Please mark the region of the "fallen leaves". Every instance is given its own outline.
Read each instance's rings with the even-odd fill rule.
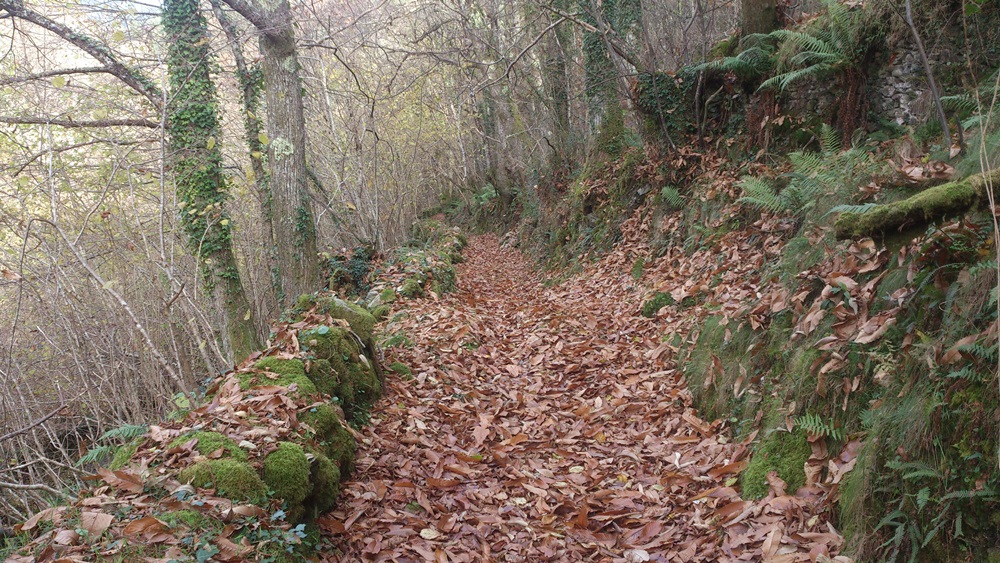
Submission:
[[[363,431],[356,480],[345,484],[339,505],[321,524],[339,554],[326,553],[327,560],[528,561],[693,561],[762,560],[765,551],[776,561],[812,561],[810,553],[837,553],[841,536],[827,528],[823,495],[789,496],[778,479],[772,485],[772,495],[760,502],[744,501],[731,485],[746,466],[745,445],[730,443],[719,424],[699,418],[674,362],[675,348],[659,338],[666,331],[685,337],[705,313],[700,304],[681,312],[669,305],[651,322],[636,312],[649,287],[636,284],[628,273],[638,256],[648,256],[649,214],[638,213],[622,227],[623,244],[564,284],[546,289],[520,255],[489,236],[474,239],[459,270],[459,292],[437,298],[408,300],[409,314],[390,323],[386,332],[405,334],[414,345],[389,348],[387,361],[402,361],[414,371],[412,380],[388,378],[390,400]],[[687,256],[679,250],[648,262],[642,281],[661,290],[715,305],[734,317],[759,296],[751,274],[765,262],[764,254],[734,232],[713,249]],[[783,308],[793,297],[775,293],[761,319]],[[713,253],[721,253],[725,267],[704,267],[717,261]]]

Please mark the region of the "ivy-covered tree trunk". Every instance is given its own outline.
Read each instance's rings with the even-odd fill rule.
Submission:
[[[265,255],[275,297],[281,293],[281,283],[277,261],[278,253],[275,243],[273,221],[273,197],[270,187],[268,173],[264,166],[264,154],[266,149],[262,142],[263,122],[260,117],[263,92],[263,74],[260,64],[248,64],[241,47],[238,34],[234,23],[222,8],[220,0],[210,0],[215,14],[230,45],[236,67],[236,76],[240,89],[243,108],[245,139],[251,164],[252,181],[255,187],[262,219],[264,223],[262,229],[266,250]]]
[[[593,28],[584,34],[583,48],[586,77],[586,92],[589,104],[591,126],[597,129],[597,149],[616,156],[622,150],[625,130],[625,116],[621,105],[622,93],[619,88],[620,73],[613,56],[623,57],[622,51],[626,49],[621,38],[628,38],[641,18],[641,0],[604,0],[599,3],[593,0],[581,0],[586,12],[585,22]],[[640,64],[630,55],[625,62],[634,66]],[[643,70],[637,66],[634,71]]]
[[[572,43],[569,23],[564,23],[556,27],[545,43],[545,60],[542,74],[548,100],[547,104],[553,121],[552,155],[549,162],[552,173],[559,176],[567,172],[567,164],[572,161],[572,156],[569,103],[569,91],[567,65],[568,52]],[[555,6],[562,11],[566,11],[566,0],[557,0]]]
[[[316,248],[316,234],[309,193],[308,174],[305,158],[305,130],[302,89],[291,11],[287,0],[253,3],[242,0],[222,0],[257,27],[264,79],[265,102],[267,110],[266,138],[269,187],[272,195],[273,227],[281,288],[279,299],[284,305],[299,295],[315,291],[319,285],[319,267]]]
[[[167,125],[169,157],[176,188],[181,220],[187,239],[189,250],[197,257],[202,281],[222,312],[225,329],[225,342],[235,361],[239,361],[258,347],[251,310],[242,286],[231,242],[231,223],[223,205],[227,198],[225,177],[222,171],[222,157],[218,142],[220,131],[217,113],[216,91],[210,76],[207,24],[199,9],[198,0],[167,0],[164,5],[163,24],[168,42],[168,67],[170,98],[167,108]]]

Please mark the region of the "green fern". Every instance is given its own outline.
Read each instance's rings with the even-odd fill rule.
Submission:
[[[116,446],[106,445],[101,445],[89,449],[88,452],[77,461],[76,466],[80,466],[104,462],[113,455],[117,448]]]
[[[113,440],[128,441],[141,436],[147,433],[149,429],[148,425],[133,425],[127,424],[105,432],[99,439],[100,441],[107,440]]]
[[[792,84],[806,77],[837,73],[858,67],[870,40],[866,21],[861,10],[852,10],[834,0],[824,0],[826,11],[825,25],[803,31],[782,29],[771,32],[768,36],[781,44],[777,53],[779,73],[763,83],[760,89],[773,88],[785,90]]]
[[[810,434],[823,437],[828,437],[837,441],[843,440],[845,436],[843,429],[835,427],[832,422],[828,422],[818,415],[809,413],[795,418],[796,425],[801,427]]]
[[[661,201],[670,209],[675,210],[680,209],[684,206],[685,200],[674,186],[666,186],[661,189],[660,194]]]

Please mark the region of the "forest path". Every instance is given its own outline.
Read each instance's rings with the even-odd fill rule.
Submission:
[[[389,349],[386,361],[399,360],[413,368],[413,379],[389,375],[386,398],[376,406],[373,423],[363,431],[355,476],[345,486],[337,510],[319,521],[333,547],[325,553],[330,561],[714,561],[737,560],[811,561],[839,544],[839,535],[825,531],[825,522],[812,517],[808,499],[773,494],[755,503],[742,501],[732,486],[746,446],[727,442],[728,434],[697,416],[662,335],[681,328],[683,315],[670,313],[649,321],[637,313],[646,289],[628,273],[636,254],[649,254],[638,242],[588,267],[585,273],[555,287],[545,288],[535,270],[516,250],[502,247],[495,236],[474,238],[459,269],[458,291],[440,298],[411,301],[405,318],[389,325],[388,330],[402,330],[414,345]],[[697,278],[677,263],[662,268],[680,280]]]

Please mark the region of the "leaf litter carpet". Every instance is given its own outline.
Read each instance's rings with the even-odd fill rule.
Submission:
[[[712,290],[724,311],[745,306],[757,293],[751,277],[765,256],[734,238],[714,251],[725,253],[723,267],[711,266],[705,251],[689,256],[672,251],[652,263],[638,282],[628,273],[637,256],[649,256],[643,242],[647,228],[636,219],[623,228],[626,239],[615,251],[557,287],[545,288],[536,270],[521,255],[492,236],[473,238],[459,271],[457,292],[445,296],[410,301],[404,318],[389,323],[385,331],[405,333],[413,345],[388,348],[386,362],[399,360],[413,369],[413,377],[388,375],[386,397],[376,407],[371,425],[363,429],[354,480],[346,485],[337,509],[319,522],[330,544],[326,561],[628,561],[830,561],[844,540],[828,522],[827,490],[816,486],[788,492],[772,474],[770,495],[758,502],[740,499],[735,476],[746,466],[747,442],[735,443],[722,423],[702,420],[695,411],[664,334],[687,334],[697,314],[668,307],[652,320],[637,313],[650,288],[672,291],[677,298],[692,292],[712,276],[722,276],[724,283]]]

